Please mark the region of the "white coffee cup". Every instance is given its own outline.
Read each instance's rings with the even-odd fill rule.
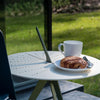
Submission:
[[[83,42],[74,40],[67,40],[69,41],[64,41],[64,42],[59,44],[58,46],[58,50],[66,57],[67,56],[80,56],[81,52],[82,54]],[[63,49],[64,51],[61,50],[61,46],[63,46]]]

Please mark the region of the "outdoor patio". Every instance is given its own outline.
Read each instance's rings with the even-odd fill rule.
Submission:
[[[87,2],[84,0],[85,4],[90,4],[86,9],[84,8],[86,5],[80,10],[80,2],[77,7],[72,11],[71,0],[70,2],[70,6],[69,8],[66,0],[62,4],[62,1],[57,2],[56,0],[44,0],[40,1],[36,0],[28,2],[19,2],[17,1],[9,3],[9,0],[7,0],[8,4],[7,5],[4,13],[2,8],[0,11],[3,13],[0,15],[1,20],[0,29],[1,29],[0,34],[1,34],[0,39],[0,46],[1,50],[0,55],[0,77],[2,82],[0,85],[0,100],[9,100],[7,96],[10,96],[11,100],[53,100],[67,100],[100,100],[100,72],[99,68],[100,52],[100,24],[99,22],[100,18],[99,1],[90,0],[92,2]],[[64,57],[59,51],[57,46],[67,40],[77,40],[83,42],[82,58],[84,54],[93,64],[93,69],[88,73],[80,72],[75,74],[75,72],[71,74],[61,70],[53,65],[58,60]],[[92,4],[94,2],[98,5],[98,9]],[[37,26],[39,30],[35,30]],[[49,62],[48,64],[44,61]],[[2,31],[4,36],[2,36]],[[48,50],[48,52],[45,51]],[[40,33],[40,38],[39,36]],[[4,15],[5,12],[5,16]]]

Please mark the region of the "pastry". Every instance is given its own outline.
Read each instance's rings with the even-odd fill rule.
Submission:
[[[81,68],[81,69],[85,68],[88,64],[85,60],[79,57],[73,56],[69,56],[64,58],[63,58],[60,63],[60,66],[66,68],[76,69]]]

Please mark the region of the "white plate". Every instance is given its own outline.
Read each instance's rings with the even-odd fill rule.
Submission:
[[[54,64],[56,67],[62,70],[67,71],[78,72],[82,72],[89,71],[91,68],[77,69],[64,68],[60,66],[60,61],[62,60],[57,60]]]

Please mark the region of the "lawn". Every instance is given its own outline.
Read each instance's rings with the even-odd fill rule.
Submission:
[[[83,41],[84,45],[82,54],[86,54],[95,57],[99,59],[100,59],[100,19],[100,11],[96,11],[94,12],[89,13],[71,14],[53,14],[52,31],[53,31],[52,36],[52,45],[53,50],[58,50],[57,48],[58,44],[64,41],[65,40],[78,40]],[[7,50],[8,54],[13,54],[13,53],[29,51],[34,51],[43,50],[35,29],[37,25],[39,29],[42,36],[43,38],[44,34],[44,19],[43,14],[39,14],[41,15],[32,15],[12,17],[6,17],[6,42]],[[73,81],[84,85],[85,89],[85,92],[89,93],[96,96],[100,97],[100,75],[97,75],[97,76],[89,78],[77,80],[75,80]]]

